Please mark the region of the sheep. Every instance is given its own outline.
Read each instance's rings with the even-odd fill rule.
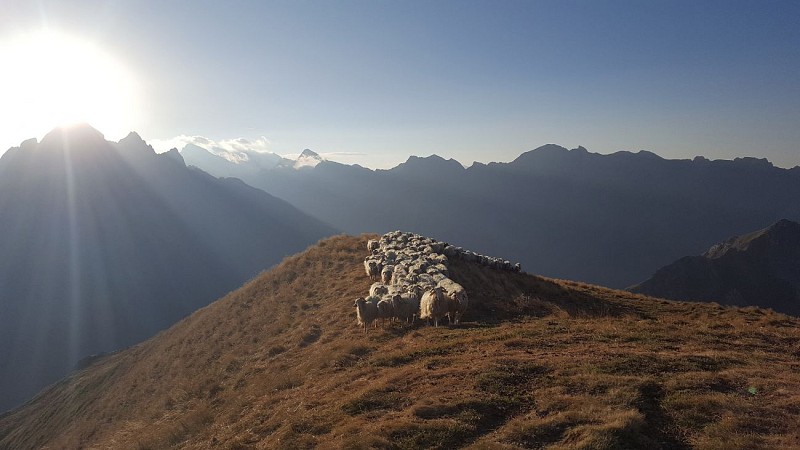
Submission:
[[[436,287],[428,290],[423,294],[420,303],[420,319],[433,319],[434,326],[438,327],[439,320],[449,313],[448,304],[441,288]]]
[[[455,325],[459,325],[462,318],[468,307],[469,303],[468,295],[465,290],[463,290],[453,294],[452,299],[453,302],[457,303],[456,308],[454,314],[454,320]]]
[[[431,275],[433,280],[434,281],[438,284],[440,282],[445,279],[447,279],[447,276],[441,273],[435,273]]]
[[[389,287],[379,282],[376,282],[371,285],[369,292],[369,296],[378,296],[389,293]]]
[[[391,282],[392,275],[394,268],[394,266],[390,265],[386,265],[382,270],[380,274],[381,279],[384,284],[390,284]]]
[[[438,327],[438,320],[445,315],[449,316],[451,324],[458,325],[468,305],[468,296],[463,287],[449,278],[449,261],[455,258],[472,263],[476,263],[493,269],[514,272],[521,272],[521,266],[504,259],[484,255],[417,234],[399,231],[391,231],[376,239],[367,240],[367,249],[372,253],[364,261],[366,274],[375,282],[370,288],[369,294],[374,298],[370,301],[376,305],[381,302],[381,317],[414,320],[414,313],[409,313],[409,306],[417,311],[415,304],[420,305],[419,312],[421,316],[434,319],[434,325]],[[424,296],[427,302],[421,302]]]
[[[401,266],[396,266],[392,274],[391,280],[391,284],[394,285],[402,284],[406,280],[407,274],[406,270]]]
[[[431,275],[436,273],[440,273],[446,276],[450,273],[447,267],[443,264],[434,264],[436,265],[429,266],[426,272]]]
[[[394,309],[391,297],[385,297],[377,302],[377,311],[378,309],[377,318],[381,319],[384,326],[387,319],[391,320],[394,316]]]
[[[364,266],[366,274],[369,277],[371,277],[371,270],[370,261],[369,259],[365,259],[364,262]]]
[[[468,304],[468,297],[464,288],[459,284],[448,278],[439,281],[438,285],[443,291],[448,300],[448,314],[451,324],[459,324],[460,320],[467,308]]]
[[[409,273],[419,274],[426,273],[427,269],[429,265],[426,261],[422,260],[417,260],[414,264],[409,267]]]
[[[357,317],[359,326],[363,326],[365,335],[367,333],[368,325],[373,323],[378,316],[377,302],[373,302],[371,297],[369,301],[362,297],[355,300],[354,306],[356,307]]]
[[[420,302],[419,298],[415,292],[407,292],[402,294],[397,294],[392,297],[392,302],[394,309],[394,316],[400,320],[405,319],[407,323],[413,323],[416,316],[419,314]]]
[[[379,241],[377,240],[370,239],[367,243],[367,250],[371,252],[379,249],[380,245]]]
[[[476,254],[470,251],[466,251],[462,253],[462,259],[469,262],[480,262],[480,255]]]
[[[381,276],[381,264],[374,260],[365,260],[364,264],[366,272],[368,277],[374,281],[378,281]]]
[[[428,274],[421,274],[419,275],[418,275],[416,284],[423,286],[423,288],[428,287],[436,287],[437,283],[434,279],[432,275]]]
[[[429,258],[430,262],[434,264],[439,264],[446,265],[448,262],[448,257],[443,254],[436,254],[429,256]]]
[[[425,289],[421,286],[417,284],[411,284],[413,285],[409,285],[405,292],[407,292],[415,296],[417,300],[421,299],[423,293],[424,293]]]
[[[395,272],[394,272],[391,279],[391,284],[394,285],[401,285],[406,283],[407,281],[407,276],[401,273]]]

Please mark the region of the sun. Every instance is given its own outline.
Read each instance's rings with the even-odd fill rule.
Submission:
[[[22,35],[0,42],[0,145],[9,141],[17,145],[21,140],[33,137],[40,137],[54,127],[82,123],[88,123],[105,134],[107,138],[122,137],[135,126],[137,111],[136,83],[132,74],[113,56],[94,43],[71,36],[52,32],[39,32],[34,34]]]

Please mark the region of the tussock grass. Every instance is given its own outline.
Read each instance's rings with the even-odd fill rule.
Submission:
[[[367,237],[338,236],[318,243],[143,344],[108,356],[46,390],[29,404],[0,418],[0,448],[229,449],[316,448],[546,448],[550,449],[677,448],[720,449],[800,448],[800,320],[765,310],[660,300],[586,284],[497,271],[453,260],[450,274],[470,292],[470,307],[460,327],[393,324],[371,329],[366,336],[357,326],[352,301],[370,288],[362,266]]]

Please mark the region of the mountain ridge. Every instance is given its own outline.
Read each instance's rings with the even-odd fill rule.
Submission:
[[[450,276],[468,290],[471,302],[461,327],[433,327],[396,324],[364,333],[355,322],[353,298],[364,295],[371,283],[362,266],[367,241],[376,235],[338,236],[321,241],[144,343],[98,360],[48,389],[24,406],[0,417],[0,447],[229,448],[241,447],[410,448],[500,447],[514,449],[552,445],[570,448],[760,448],[787,448],[799,443],[790,424],[800,420],[796,407],[800,385],[797,363],[798,319],[754,308],[724,308],[717,305],[665,301],[586,284],[502,271],[456,259],[450,262]]]
[[[631,291],[655,296],[684,300],[715,301],[725,304],[742,305],[758,305],[771,308],[787,314],[800,315],[800,223],[782,219],[768,227],[757,231],[733,237],[714,245],[701,255],[684,257],[660,269],[650,278],[630,288]]]
[[[549,143],[506,163],[474,164],[466,168],[454,160],[448,161],[438,156],[414,157],[390,170],[375,170],[327,161],[303,173],[287,170],[264,170],[237,174],[246,182],[290,202],[301,210],[352,234],[389,231],[396,228],[414,229],[441,240],[456,241],[487,254],[504,254],[539,273],[558,278],[568,278],[621,288],[637,283],[664,265],[684,255],[700,253],[722,238],[765,226],[783,217],[800,221],[800,208],[794,199],[800,196],[800,170],[778,168],[751,158],[711,161],[704,158],[669,160],[649,152],[618,152],[611,155],[594,154],[582,147],[571,150]]]
[[[0,338],[8,344],[0,347],[0,410],[14,406],[64,374],[86,355],[110,351],[136,343],[234,288],[274,263],[324,236],[336,233],[334,229],[300,212],[286,202],[238,181],[216,178],[196,168],[186,167],[177,152],[157,155],[135,132],[117,143],[106,141],[102,134],[87,125],[52,130],[41,142],[30,141],[0,157],[0,205],[5,213],[0,218],[0,294]]]

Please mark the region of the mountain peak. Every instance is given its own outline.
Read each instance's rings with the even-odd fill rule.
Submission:
[[[185,161],[183,157],[180,153],[177,148],[173,148],[168,151],[159,155],[159,156],[176,162],[184,166],[186,165]]]
[[[56,127],[45,135],[41,142],[45,146],[53,144],[61,145],[64,141],[68,141],[72,143],[83,143],[105,141],[104,135],[99,131],[86,123],[78,123],[78,124]]]
[[[319,154],[309,149],[305,149],[300,153],[300,158],[305,157],[320,158]]]
[[[316,167],[319,163],[323,161],[323,158],[321,157],[315,152],[309,149],[304,149],[292,166],[296,169],[311,168]]]
[[[130,131],[127,136],[121,140],[120,141],[120,142],[124,141],[141,142],[145,142],[137,132],[133,131]]]
[[[422,157],[413,155],[409,156],[406,162],[399,165],[394,169],[398,169],[404,167],[408,168],[413,167],[419,167],[426,166],[451,169],[456,168],[463,170],[465,168],[457,160],[450,158],[451,159],[446,159],[436,154],[431,155],[426,157]]]
[[[570,153],[570,150],[557,144],[546,144],[523,153],[511,162],[512,163],[529,160],[546,156],[551,157],[557,155],[566,155]],[[577,154],[583,153],[586,149],[580,147],[574,152]]]
[[[734,162],[752,167],[758,167],[768,169],[775,167],[770,161],[765,158],[747,157],[738,157],[734,159]]]
[[[146,157],[155,155],[155,150],[148,144],[144,141],[138,133],[131,131],[128,135],[117,143],[117,147],[124,156],[131,157]]]
[[[747,251],[753,243],[758,241],[765,237],[771,242],[777,242],[783,239],[788,235],[794,234],[800,238],[800,224],[787,219],[782,219],[768,227],[751,233],[733,237],[723,242],[716,244],[701,256],[711,259],[718,259],[732,252],[740,252]]]
[[[784,218],[777,221],[777,222],[768,228],[773,229],[779,229],[789,227],[793,227],[800,226],[800,224],[796,222]]]

